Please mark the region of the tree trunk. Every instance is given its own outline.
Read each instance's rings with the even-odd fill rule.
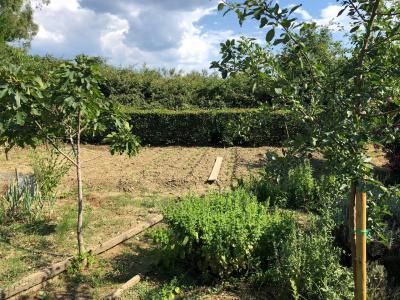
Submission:
[[[355,215],[356,193],[356,182],[352,182],[351,186],[350,197],[349,195],[348,216],[348,237],[351,250],[351,253],[352,265],[354,282],[356,283],[357,281],[356,264],[356,239],[355,241],[356,236],[354,231],[355,229]]]
[[[77,231],[78,251],[79,255],[83,254],[85,251],[83,240],[82,230],[83,224],[83,213],[84,209],[82,179],[81,169],[80,150],[81,121],[80,111],[78,111],[78,119],[77,117],[78,125],[77,123],[78,130],[77,134],[76,153],[76,168],[77,176],[78,198],[78,212]]]
[[[9,155],[9,153],[10,149],[6,148],[5,149],[5,153],[6,161],[9,161],[10,160]]]

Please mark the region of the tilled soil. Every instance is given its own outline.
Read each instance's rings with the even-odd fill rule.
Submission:
[[[138,155],[132,158],[110,154],[106,146],[95,146],[87,145],[83,147],[82,156],[84,163],[83,174],[85,189],[94,192],[108,193],[121,192],[131,193],[135,196],[176,196],[184,194],[189,191],[202,194],[211,189],[223,189],[235,184],[236,180],[255,172],[262,166],[264,154],[270,150],[280,151],[279,149],[270,147],[248,148],[235,147],[225,148],[197,147],[155,147],[143,148]],[[17,149],[12,151],[10,161],[5,161],[3,157],[0,163],[0,180],[5,184],[14,173],[15,167],[22,173],[29,173],[28,150]],[[206,182],[217,156],[223,156],[223,162],[217,183],[211,185]],[[75,172],[72,168],[63,181],[62,186],[63,191],[74,190],[75,184]]]

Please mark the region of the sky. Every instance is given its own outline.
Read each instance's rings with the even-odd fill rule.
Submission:
[[[88,55],[104,57],[110,64],[123,67],[140,67],[145,64],[154,68],[174,68],[188,72],[194,70],[198,71],[208,69],[211,61],[219,58],[220,43],[232,38],[237,38],[243,35],[255,37],[262,43],[266,30],[259,29],[256,23],[251,21],[240,27],[234,14],[229,14],[224,17],[221,12],[217,11],[218,0],[51,0],[50,4],[35,11],[34,18],[39,27],[39,31],[31,43],[31,53],[42,55],[49,54],[61,58],[70,59],[79,54],[84,53]],[[330,24],[341,8],[335,0],[304,0],[300,2],[293,0],[279,0],[281,7],[303,3],[302,7],[298,10],[297,17],[301,19],[313,20],[321,25],[330,25],[333,31],[337,31],[339,27],[348,25],[348,20],[343,15],[335,21],[339,23]]]

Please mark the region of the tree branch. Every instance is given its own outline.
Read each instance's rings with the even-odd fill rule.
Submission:
[[[358,9],[357,7],[352,0],[349,1],[349,2],[352,7],[356,12],[359,17],[364,21],[362,22],[367,22],[367,20],[365,18]]]
[[[45,136],[46,140],[62,155],[69,161],[74,165],[77,166],[76,162],[71,158],[56,145],[56,144],[48,135],[44,130],[42,126],[35,120],[35,123]]]
[[[358,88],[361,88],[363,77],[361,70],[363,66],[366,54],[369,46],[369,42],[371,34],[371,30],[374,22],[377,15],[377,11],[381,0],[376,0],[372,9],[371,16],[366,25],[366,30],[365,35],[363,40],[363,44],[360,52],[358,56],[357,66],[359,70],[359,74],[356,79],[356,83]]]

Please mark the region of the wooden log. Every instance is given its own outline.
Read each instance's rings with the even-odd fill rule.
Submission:
[[[215,161],[214,166],[208,179],[207,182],[212,183],[216,181],[217,179],[222,165],[223,157],[217,157]]]
[[[57,263],[45,269],[29,275],[10,287],[2,290],[0,290],[0,299],[7,299],[30,289],[52,278],[66,270],[72,258],[72,257]],[[145,221],[112,239],[100,244],[96,247],[90,249],[91,253],[95,255],[102,253],[112,248],[130,238],[133,236],[138,234],[162,221],[163,217],[162,215],[156,215]]]
[[[7,299],[15,295],[25,291],[61,273],[66,270],[70,262],[71,258],[62,261],[57,263],[45,269],[38,272],[32,274],[24,278],[15,284],[8,288],[1,291],[0,294],[0,299]]]
[[[162,221],[163,217],[162,215],[156,215],[152,217],[144,222],[143,222],[131,229],[109,240],[94,247],[89,250],[92,254],[96,255],[104,252],[130,238],[135,235],[136,235],[153,226]]]
[[[118,289],[109,296],[104,299],[111,300],[115,300],[120,298],[123,292],[136,284],[142,279],[142,275],[138,274],[125,283]]]

